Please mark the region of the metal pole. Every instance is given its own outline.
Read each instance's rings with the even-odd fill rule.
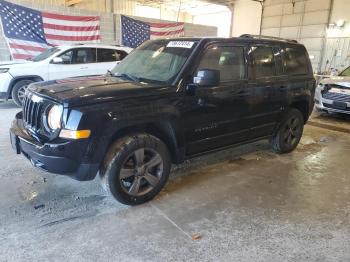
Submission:
[[[261,7],[261,14],[260,25],[259,34],[261,37],[262,29],[263,20],[264,8],[264,4],[266,0],[252,0],[252,1],[260,3]]]
[[[180,12],[181,10],[182,0],[180,0],[179,3],[179,7],[177,17],[177,23],[179,20]]]
[[[331,21],[331,18],[334,6],[334,0],[331,0],[329,12],[327,22],[327,24],[325,29],[325,33],[323,37],[322,48],[320,53],[321,55],[320,63],[318,69],[318,70],[320,74],[322,70],[322,66],[324,62],[326,49],[327,37],[327,30],[329,25]]]

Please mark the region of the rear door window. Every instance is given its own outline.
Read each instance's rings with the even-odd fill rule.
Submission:
[[[308,64],[306,55],[305,51],[301,48],[293,48],[287,47],[285,50],[285,63],[284,61],[286,73],[290,75],[301,75],[308,74]]]
[[[111,49],[97,49],[97,62],[112,62],[119,61],[121,60],[119,54],[115,51],[117,50]]]
[[[274,52],[272,47],[262,46],[252,46],[249,51],[249,54],[251,62],[251,67],[250,65],[252,75],[256,78],[260,78],[267,77],[276,76],[276,68],[275,57]]]
[[[220,80],[223,82],[229,81],[240,80],[245,78],[245,70],[244,51],[244,47],[236,47],[232,46],[230,47],[213,47],[206,50],[201,60],[197,70],[209,69],[216,70],[220,71]]]

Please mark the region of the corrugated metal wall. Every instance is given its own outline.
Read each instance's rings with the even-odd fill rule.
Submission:
[[[328,70],[331,68],[336,68],[340,70],[350,65],[350,38],[327,38],[325,53],[322,66],[322,71]]]
[[[325,48],[326,40],[325,40],[329,14],[331,6],[331,0],[298,0],[294,1],[288,0],[266,0],[266,1],[263,17],[262,30],[262,34],[267,35],[295,39],[304,44],[308,50],[309,54],[313,56],[312,62],[314,71],[318,71],[321,67],[323,50]]]

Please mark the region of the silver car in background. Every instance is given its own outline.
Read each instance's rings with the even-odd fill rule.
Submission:
[[[323,79],[319,84],[316,89],[315,98],[315,104],[316,108],[320,111],[325,111],[331,113],[339,113],[350,114],[350,66],[342,72],[337,76],[332,77]]]

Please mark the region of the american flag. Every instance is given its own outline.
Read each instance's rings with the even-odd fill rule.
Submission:
[[[148,23],[125,16],[121,15],[122,33],[122,44],[129,47],[135,48],[144,42],[150,39],[164,38],[179,37],[184,36],[185,31],[184,30],[184,23]]]
[[[28,59],[33,57],[53,46],[68,44],[91,42],[99,42],[101,38],[100,33],[100,22],[98,16],[73,16],[44,12],[0,0],[0,13],[3,31],[6,40],[10,50],[13,59]]]

